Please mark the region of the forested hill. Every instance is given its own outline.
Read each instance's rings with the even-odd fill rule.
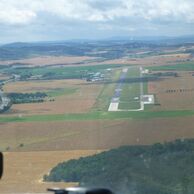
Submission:
[[[112,150],[93,156],[82,158],[78,160],[72,160],[59,164],[51,170],[50,174],[44,176],[45,181],[55,181],[78,182],[82,185],[89,186],[101,186],[109,187],[117,193],[128,194],[189,194],[194,193],[194,140],[177,140],[173,142],[162,144],[157,144],[150,146],[127,146]]]

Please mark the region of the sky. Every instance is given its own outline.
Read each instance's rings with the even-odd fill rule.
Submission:
[[[101,39],[114,37],[153,36],[172,36],[193,35],[194,29],[194,0],[0,0],[0,43],[23,41],[47,41],[60,40],[83,39]]]

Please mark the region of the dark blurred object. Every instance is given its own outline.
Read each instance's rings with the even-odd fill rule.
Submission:
[[[3,172],[3,155],[0,151],[0,180],[2,178]]]
[[[50,189],[47,190],[53,192],[56,194],[113,194],[113,192],[107,189],[101,188],[92,188],[94,189],[89,188],[75,187],[71,187],[73,188],[59,189],[57,188],[55,189],[56,188]]]

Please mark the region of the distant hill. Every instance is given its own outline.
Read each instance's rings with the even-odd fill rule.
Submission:
[[[80,49],[80,44],[79,46],[73,43],[57,43],[53,42],[51,43],[45,42],[35,43],[15,42],[17,43],[12,43],[0,46],[0,60],[13,60],[27,58],[41,56],[67,56],[65,55],[72,56],[79,56],[84,55],[84,53],[90,50],[87,45],[83,45]]]
[[[126,56],[126,54],[134,50],[141,49],[145,49],[145,48],[153,50],[157,49],[157,45],[150,43],[137,42],[119,41],[108,41],[102,40],[104,41],[92,41],[84,42],[80,41],[74,42],[76,41],[68,42],[38,42],[30,43],[20,42],[12,43],[0,46],[0,60],[11,60],[27,58],[41,56],[84,56],[99,57],[105,59],[117,59]]]
[[[2,45],[0,47],[0,60],[12,60],[42,56],[87,56],[96,57],[109,60],[116,59],[124,57],[129,57],[130,54],[133,58],[135,53],[139,51],[151,51],[149,55],[156,55],[160,53],[164,53],[167,48],[171,48],[175,49],[184,46],[190,46],[194,44],[194,36],[185,36],[181,37],[113,37],[109,39],[97,40],[82,40],[60,41],[31,42],[27,43],[23,42],[18,42]]]
[[[176,140],[176,141],[169,143],[150,145],[152,146],[127,146],[101,153],[93,156],[82,158],[78,160],[72,160],[59,164],[51,170],[50,174],[44,176],[44,181],[53,181],[78,182],[82,185],[87,186],[104,186],[110,188],[119,194],[186,194],[194,194],[194,140]]]

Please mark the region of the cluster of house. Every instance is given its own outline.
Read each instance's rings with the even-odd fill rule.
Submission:
[[[86,80],[89,82],[94,82],[103,81],[106,79],[104,78],[108,76],[105,76],[105,74],[101,72],[90,72],[92,73],[88,73],[87,76]],[[108,72],[112,70],[110,69],[105,70]]]

